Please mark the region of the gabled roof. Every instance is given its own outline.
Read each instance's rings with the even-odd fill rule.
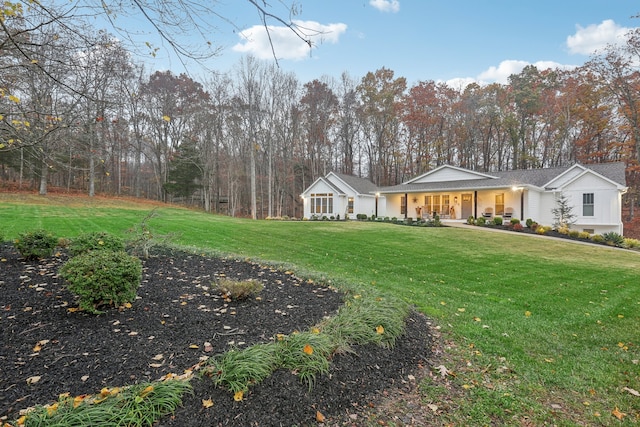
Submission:
[[[306,194],[310,192],[317,184],[321,182],[325,184],[335,191],[336,193],[340,194],[344,194],[344,191],[337,186],[325,177],[319,177],[309,186],[305,190],[302,194]]]
[[[377,187],[372,182],[367,179],[358,177],[351,175],[342,174],[334,172],[330,172],[327,176],[332,175],[336,176],[339,179],[354,190],[355,193],[367,195],[377,192]]]
[[[572,166],[549,182],[545,184],[545,188],[551,189],[562,188],[578,179],[586,174],[593,174],[619,188],[620,189],[626,189],[625,169],[623,162],[617,162],[613,163],[594,164],[586,166],[577,164]]]
[[[588,173],[594,173],[608,180],[620,189],[626,188],[625,165],[621,162],[583,165],[576,165],[554,168],[518,170],[493,172],[489,175],[485,173],[482,179],[471,179],[455,181],[440,181],[416,183],[416,178],[395,186],[380,188],[379,192],[384,194],[418,192],[430,192],[460,190],[472,190],[517,187],[537,188],[542,191],[555,179],[576,166]]]
[[[457,181],[461,181],[475,179],[495,178],[495,176],[450,165],[443,165],[416,177],[406,182],[405,184],[423,183],[430,182]],[[445,180],[437,178],[439,174],[441,176],[446,176]]]

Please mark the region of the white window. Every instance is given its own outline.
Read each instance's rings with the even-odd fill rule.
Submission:
[[[322,214],[333,213],[333,193],[312,193],[310,205],[312,214]]]
[[[594,193],[583,193],[583,216],[594,216]]]

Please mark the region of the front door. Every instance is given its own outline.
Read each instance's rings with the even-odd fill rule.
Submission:
[[[463,193],[461,196],[461,219],[465,219],[473,215],[472,210],[472,193]]]

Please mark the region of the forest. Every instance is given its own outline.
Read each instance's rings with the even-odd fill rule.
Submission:
[[[1,12],[0,53],[0,188],[32,190],[44,195],[51,190],[138,197],[193,206],[211,212],[254,218],[303,216],[299,194],[316,179],[330,171],[366,177],[379,186],[394,185],[446,163],[484,172],[618,161],[626,162],[628,191],[623,198],[631,217],[640,200],[640,28],[629,31],[625,45],[609,46],[573,70],[525,68],[506,82],[455,88],[427,78],[410,86],[404,77],[395,75],[392,65],[360,75],[322,76],[304,83],[293,74],[282,71],[276,62],[245,56],[231,70],[213,70],[199,81],[186,72],[178,74],[165,70],[148,70],[135,60],[135,55],[113,34],[55,20],[38,26],[47,19],[43,11],[12,11],[7,2]]]

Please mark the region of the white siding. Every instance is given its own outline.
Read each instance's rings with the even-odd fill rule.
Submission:
[[[369,217],[375,214],[375,196],[363,195],[359,195],[354,198],[354,213],[351,218],[355,218],[357,214],[365,214]],[[380,206],[378,208],[378,214],[381,215]]]
[[[620,193],[611,183],[593,174],[585,174],[565,188],[562,192],[568,197],[573,208],[573,212],[576,216],[576,222],[571,228],[578,230],[589,229],[594,229],[599,234],[603,232],[613,231],[622,234],[621,212]],[[594,193],[594,216],[583,216],[583,193]]]
[[[560,176],[555,178],[547,184],[546,188],[560,188],[580,174],[583,173],[583,168],[576,166],[573,167]]]
[[[331,213],[322,214],[328,217],[337,215],[338,214],[343,215],[345,210],[342,206],[343,202],[340,200],[344,198],[339,196],[338,191],[323,180],[318,180],[303,193],[304,201],[304,218],[310,218],[312,214],[311,211],[310,198],[311,194],[324,193],[329,193],[333,194],[333,212]]]
[[[466,171],[449,168],[442,168],[442,169],[435,171],[432,173],[422,177],[415,181],[412,181],[412,183],[441,182],[457,181],[475,179],[480,179],[484,177],[470,171]]]

